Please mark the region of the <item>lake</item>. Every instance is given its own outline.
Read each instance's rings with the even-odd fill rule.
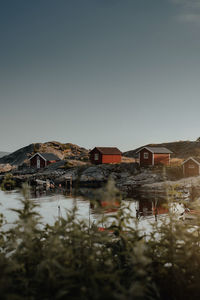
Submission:
[[[38,210],[42,217],[44,223],[53,224],[57,220],[59,216],[66,217],[66,210],[71,210],[76,203],[78,208],[77,217],[80,220],[85,220],[89,224],[95,223],[102,218],[102,214],[108,216],[106,224],[101,224],[102,227],[105,227],[112,223],[114,214],[115,216],[120,205],[130,206],[131,215],[131,222],[130,226],[135,226],[135,220],[138,220],[137,225],[141,231],[147,234],[151,232],[152,224],[156,222],[160,223],[162,219],[168,217],[168,210],[163,203],[154,203],[154,201],[144,200],[130,200],[132,201],[122,200],[121,204],[116,203],[111,207],[105,202],[101,202],[101,208],[97,207],[88,199],[81,197],[74,198],[70,196],[66,196],[62,194],[47,192],[37,194],[31,194],[31,200],[39,204]],[[5,192],[0,190],[0,212],[3,213],[7,221],[7,226],[12,226],[17,217],[16,213],[10,210],[12,208],[20,208],[21,204],[19,200],[22,196],[19,190]],[[179,214],[183,211],[183,207],[177,203],[175,208]]]

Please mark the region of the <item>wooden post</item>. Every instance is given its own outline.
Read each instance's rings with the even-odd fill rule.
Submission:
[[[61,216],[60,204],[58,207],[58,215],[59,221]]]
[[[71,195],[72,191],[72,176],[68,177],[66,179],[66,189],[68,192],[68,189]]]

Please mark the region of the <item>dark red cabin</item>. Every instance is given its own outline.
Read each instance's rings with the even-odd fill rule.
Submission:
[[[185,177],[197,176],[200,175],[200,158],[195,158],[189,157],[188,159],[184,161],[182,165],[183,165],[183,173]]]
[[[52,163],[54,163],[61,160],[54,154],[52,153],[36,153],[29,159],[30,161],[30,166],[38,169],[43,168]]]
[[[170,155],[172,152],[166,148],[164,147],[148,147],[148,146],[140,149],[140,150],[136,152],[139,153],[139,162],[140,166],[151,166],[163,164],[164,165],[169,165],[170,163]]]
[[[114,147],[95,147],[94,149],[90,151],[90,160],[92,164],[105,164],[116,163],[120,163],[121,161],[122,154],[120,150],[118,148]]]

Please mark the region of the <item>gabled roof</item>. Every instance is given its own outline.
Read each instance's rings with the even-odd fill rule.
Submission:
[[[120,150],[118,148],[114,147],[95,147],[94,149],[89,152],[91,152],[96,149],[102,154],[107,155],[120,155],[122,154]]]
[[[51,153],[40,153],[39,152],[35,153],[30,159],[29,157],[29,160],[33,158],[34,156],[38,155],[43,158],[43,159],[47,161],[56,160],[60,160],[55,154]]]
[[[199,165],[200,165],[200,158],[198,157],[192,158],[194,157],[189,157],[189,158],[185,160],[182,164],[182,165],[186,163],[187,161],[192,160]]]
[[[141,150],[146,149],[155,154],[172,154],[173,152],[168,149],[164,147],[152,147],[146,146],[148,147],[143,147],[139,149],[136,153],[140,152]]]

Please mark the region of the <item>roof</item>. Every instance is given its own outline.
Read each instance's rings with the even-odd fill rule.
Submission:
[[[120,155],[122,154],[120,150],[118,148],[114,147],[96,147],[91,151],[89,152],[91,152],[96,149],[102,154],[107,155]]]
[[[196,157],[192,158],[194,157],[189,157],[189,158],[185,160],[182,164],[182,165],[186,163],[187,161],[192,160],[199,165],[200,165],[200,158],[198,157]]]
[[[148,147],[143,147],[139,149],[136,153],[140,152],[142,149],[146,149],[153,153],[158,154],[169,154],[174,153],[168,149],[164,147],[152,147],[146,146]]]
[[[44,159],[47,161],[56,160],[60,160],[55,154],[51,153],[40,153],[38,152],[34,154],[30,159],[32,159],[35,155],[39,155]]]

